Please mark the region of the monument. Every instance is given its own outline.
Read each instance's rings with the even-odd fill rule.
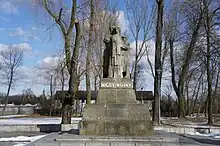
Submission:
[[[80,124],[80,135],[105,135],[138,136],[147,136],[152,135],[153,131],[153,127],[149,112],[148,106],[144,104],[137,104],[136,99],[135,91],[133,89],[133,85],[130,78],[130,73],[129,69],[128,56],[130,48],[126,37],[122,36],[121,35],[119,26],[110,27],[110,34],[104,40],[106,47],[104,51],[103,60],[103,77],[101,80],[101,84],[100,88],[98,92],[97,99],[95,104],[87,104],[84,109],[83,116],[82,120]]]

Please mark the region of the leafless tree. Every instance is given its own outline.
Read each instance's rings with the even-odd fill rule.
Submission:
[[[87,51],[86,66],[86,94],[87,98],[86,96],[87,102],[85,103],[90,104],[91,100],[91,85],[90,80],[91,80],[90,76],[91,70],[90,72],[91,67],[91,63],[92,59],[91,60],[92,54],[92,47],[94,35],[93,31],[94,23],[93,25],[94,19],[94,15],[95,11],[94,4],[94,0],[90,0],[90,10],[89,27],[89,34],[88,47]]]
[[[13,46],[8,46],[6,50],[2,50],[0,53],[2,54],[0,54],[2,62],[1,63],[1,76],[4,84],[8,86],[7,89],[7,91],[5,99],[5,104],[4,108],[2,112],[2,116],[3,115],[7,105],[8,101],[8,97],[10,93],[12,86],[14,85],[18,78],[18,68],[22,65],[23,61],[23,50],[17,47]]]
[[[70,13],[67,12],[69,11],[61,1],[60,2],[56,1],[57,2],[50,0],[35,0],[36,3],[42,7],[53,20],[57,26],[58,26],[63,37],[64,42],[65,60],[65,64],[69,73],[70,76],[69,81],[69,87],[68,94],[66,95],[64,100],[62,104],[63,111],[62,118],[62,124],[66,124],[71,123],[72,111],[73,111],[72,107],[73,107],[75,97],[78,86],[79,78],[77,72],[78,61],[80,44],[81,37],[80,28],[80,22],[78,18],[77,17],[77,9],[78,9],[82,8],[77,6],[77,2],[76,0],[72,0],[71,2],[70,9]],[[74,29],[75,27],[75,35],[73,35]],[[71,42],[73,41],[74,43]]]
[[[185,103],[184,92],[185,82],[188,75],[189,67],[191,59],[192,61],[193,52],[195,48],[202,22],[202,18],[203,14],[201,10],[201,5],[202,4],[197,1],[189,1],[187,0],[181,3],[176,3],[174,11],[179,10],[181,11],[176,13],[170,13],[173,14],[173,19],[169,21],[173,22],[171,28],[175,31],[171,31],[169,35],[168,34],[169,40],[168,38],[169,43],[170,53],[170,61],[172,78],[172,82],[174,90],[178,98],[179,112],[178,116],[181,117],[185,117]],[[181,20],[185,22],[180,24],[184,24],[188,31],[183,32],[184,34],[182,37],[183,43],[186,45],[183,45],[184,50],[181,53],[181,58],[179,61],[180,67],[177,73],[176,66],[177,62],[174,62],[174,42],[176,42],[177,34],[179,34],[178,30],[180,27],[176,21],[176,19],[179,15],[184,17]],[[176,76],[178,75],[178,83],[176,82],[177,80]],[[181,7],[176,7],[176,6],[180,6]],[[186,40],[185,42],[183,41]]]
[[[150,35],[154,17],[154,13],[155,9],[154,4],[149,1],[145,0],[127,0],[126,3],[127,19],[128,17],[129,26],[133,39],[134,37],[135,43],[135,49],[134,53],[135,59],[132,66],[133,80],[133,87],[136,91],[137,85],[137,71],[138,73],[137,67],[140,61],[145,53],[147,49],[146,43],[153,37],[151,36]]]
[[[208,88],[208,92],[207,96],[208,102],[208,124],[213,124],[212,109],[213,102],[212,101],[212,85],[213,81],[212,70],[213,66],[212,65],[212,59],[213,53],[212,53],[215,48],[215,46],[213,50],[213,38],[212,40],[213,31],[216,31],[215,26],[216,28],[216,20],[218,19],[220,11],[220,4],[215,0],[203,0],[204,16],[204,26],[206,37],[206,68]],[[214,5],[214,9],[213,7]]]
[[[155,43],[156,41],[155,48],[155,70],[154,87],[154,96],[153,117],[153,121],[156,125],[160,125],[160,105],[159,107],[161,92],[161,88],[162,70],[161,56],[162,44],[162,38],[163,26],[163,22],[164,4],[164,0],[156,0],[157,6],[157,16],[156,33],[156,38]]]
[[[28,88],[22,91],[22,100],[21,104],[23,105],[25,102],[25,100],[30,102],[32,97],[35,96],[33,90],[30,88]]]

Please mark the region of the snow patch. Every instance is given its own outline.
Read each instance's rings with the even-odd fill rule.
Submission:
[[[29,143],[37,140],[44,137],[45,136],[47,135],[37,135],[39,136],[34,136],[30,137],[24,136],[13,137],[7,138],[0,138],[0,142],[14,142],[17,143],[13,146],[23,146]]]
[[[59,117],[55,118],[16,118],[4,119],[0,119],[0,125],[30,125],[45,124],[60,124],[61,122],[61,118]],[[83,118],[72,118],[72,123],[79,123],[79,121],[83,120],[81,119]]]
[[[0,120],[2,118],[8,118],[21,117],[28,116],[26,115],[6,115],[4,116],[0,116]]]
[[[200,136],[210,137],[218,139],[220,139],[220,133],[212,133],[204,134],[197,132],[193,133],[189,133],[189,135],[193,135]]]

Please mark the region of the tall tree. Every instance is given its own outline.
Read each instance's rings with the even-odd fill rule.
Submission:
[[[90,80],[91,80],[90,76],[91,70],[90,72],[91,66],[92,51],[93,37],[94,39],[93,34],[93,30],[94,12],[95,14],[94,9],[94,0],[90,0],[90,14],[89,25],[90,23],[89,30],[89,34],[88,47],[87,51],[86,66],[86,94],[87,104],[90,104],[91,100],[91,85]]]
[[[153,119],[154,124],[159,125],[160,125],[160,104],[161,88],[162,70],[161,55],[162,45],[162,41],[163,23],[164,0],[156,0],[157,6],[157,16],[156,33],[156,38],[155,43],[156,41],[155,48],[155,70],[154,87],[154,94]]]
[[[185,103],[184,92],[185,82],[187,78],[190,64],[191,59],[192,61],[193,52],[195,49],[197,40],[199,35],[199,31],[201,26],[202,20],[202,15],[201,3],[197,1],[189,1],[187,0],[179,4],[178,2],[174,7],[175,11],[179,10],[178,8],[180,7],[183,9],[180,9],[180,13],[178,11],[178,14],[174,14],[174,18],[172,19],[174,22],[172,28],[176,31],[171,31],[171,35],[168,35],[169,39],[168,38],[170,50],[170,62],[172,78],[172,82],[174,90],[178,98],[178,116],[181,117],[185,117]],[[176,18],[180,15],[184,15],[184,21],[182,22],[183,23],[187,29],[184,33],[185,35],[186,36],[182,36],[182,40],[185,37],[187,38],[183,45],[184,50],[181,54],[180,65],[181,66],[177,73],[176,68],[176,64],[174,58],[174,43],[176,40],[176,34],[178,30],[177,22],[175,22]],[[177,83],[176,77],[178,74],[178,81]]]
[[[64,42],[65,58],[65,63],[70,76],[69,81],[69,86],[68,95],[67,93],[62,104],[63,111],[62,118],[62,124],[69,124],[71,123],[72,111],[73,111],[72,106],[74,103],[76,92],[78,88],[79,76],[78,78],[77,69],[79,52],[81,36],[80,33],[80,23],[76,16],[77,10],[77,0],[72,0],[71,2],[70,9],[70,15],[69,15],[65,17],[64,16],[65,5],[59,5],[59,10],[57,10],[54,6],[57,1],[56,2],[51,0],[35,0],[35,3],[36,2],[42,6],[53,20],[59,28],[63,37]],[[74,42],[72,46],[72,40],[74,37]],[[74,29],[75,27],[75,35],[73,36]]]
[[[2,78],[4,85],[5,83],[8,87],[7,86],[7,91],[5,99],[5,104],[3,109],[2,114],[3,115],[6,108],[8,102],[8,98],[13,84],[15,83],[17,79],[16,77],[18,74],[18,68],[22,65],[23,61],[23,50],[17,47],[13,46],[8,46],[6,50],[2,50],[0,53],[1,59],[2,60],[1,65],[1,75],[3,79]]]
[[[213,106],[212,87],[214,77],[213,73],[214,73],[213,67],[214,68],[213,64],[216,64],[211,62],[214,62],[212,61],[215,55],[216,54],[212,52],[215,50],[215,41],[213,41],[213,34],[216,34],[215,33],[217,24],[218,25],[220,24],[216,23],[216,20],[218,20],[220,9],[220,5],[217,1],[213,0],[203,0],[204,16],[204,25],[206,37],[206,59],[206,64],[205,62],[206,67],[206,71],[208,91],[207,97],[208,103],[208,124],[213,124],[212,107]],[[214,30],[214,33],[213,32]]]

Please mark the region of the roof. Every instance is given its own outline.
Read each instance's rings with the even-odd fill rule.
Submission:
[[[139,100],[151,100],[155,99],[153,97],[153,92],[151,91],[135,91],[136,95],[136,99]],[[76,97],[78,97],[78,99],[85,100],[86,100],[86,91],[77,91],[76,93]],[[62,97],[68,92],[66,91],[56,91],[55,97],[57,98],[55,99],[58,99]],[[91,91],[91,98],[92,100],[96,100],[96,99],[98,92],[99,91]]]

